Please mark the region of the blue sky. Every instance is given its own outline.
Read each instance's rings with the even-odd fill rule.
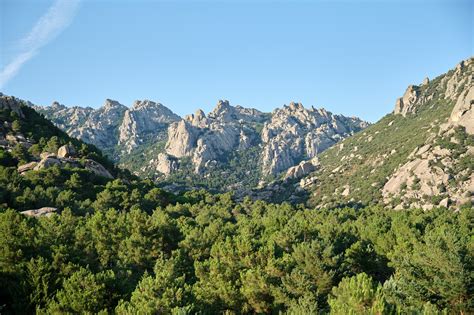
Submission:
[[[116,99],[129,107],[136,99],[151,99],[162,103],[181,115],[193,112],[199,107],[209,112],[219,99],[227,99],[232,103],[268,111],[294,100],[307,106],[324,107],[332,112],[359,116],[370,121],[375,121],[392,110],[395,102],[409,84],[421,82],[425,76],[433,77],[453,68],[458,62],[473,55],[473,1],[444,0],[434,1],[195,1],[46,0],[0,0],[0,50],[1,92],[48,106],[54,99],[66,105],[101,106],[106,98]]]

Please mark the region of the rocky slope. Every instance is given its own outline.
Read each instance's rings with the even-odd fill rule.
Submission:
[[[163,105],[149,101],[137,101],[130,109],[115,101],[106,100],[105,105],[98,109],[75,107],[70,108],[56,103],[48,107],[35,107],[42,113],[70,135],[96,145],[112,156],[124,167],[132,170],[138,175],[143,175],[161,179],[165,183],[177,183],[183,187],[195,187],[200,186],[222,190],[253,187],[261,180],[274,178],[303,161],[311,159],[337,142],[366,127],[367,123],[357,118],[351,118],[333,114],[323,109],[305,108],[300,103],[291,103],[270,113],[263,113],[255,109],[238,106],[231,106],[228,101],[219,101],[214,110],[207,115],[201,110],[182,119]],[[301,176],[310,171],[309,167],[303,167],[291,177]]]
[[[474,89],[473,85],[474,59],[471,58],[458,64],[456,68],[432,80],[426,79],[419,85],[409,85],[403,96],[396,101],[394,111],[363,131],[346,139],[319,155],[320,165],[318,169],[299,181],[286,186],[280,182],[281,192],[271,186],[277,193],[267,194],[267,198],[280,194],[283,198],[303,196],[302,190],[308,195],[310,204],[319,207],[340,205],[369,204],[377,203],[387,207],[398,209],[412,207],[419,207],[429,209],[435,206],[456,207],[474,202]]]
[[[110,179],[114,178],[111,171],[99,162],[107,161],[96,148],[87,145],[76,139],[71,138],[65,133],[61,131],[31,108],[31,105],[17,98],[0,94],[0,154],[2,161],[11,160],[12,164],[17,166],[18,173],[24,175],[32,171],[38,171],[54,167],[73,169],[83,169],[100,177]],[[65,109],[59,105],[54,105],[63,110]],[[109,162],[108,168],[113,169]]]

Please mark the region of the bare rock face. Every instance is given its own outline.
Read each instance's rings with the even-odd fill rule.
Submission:
[[[50,217],[53,213],[57,212],[57,208],[51,207],[41,207],[43,208],[29,210],[23,211],[20,213],[26,216],[35,217]]]
[[[458,164],[460,159],[453,154],[449,149],[438,146],[432,143],[423,146],[410,155],[410,160],[396,170],[390,177],[382,189],[382,194],[385,202],[388,203],[394,198],[400,198],[401,201],[409,205],[410,200],[414,199],[419,200],[418,204],[409,206],[442,206],[447,207],[446,199],[449,198],[449,204],[454,206],[463,204],[470,201],[474,203],[474,176],[467,168],[454,175],[450,170],[453,169],[459,169]],[[432,205],[430,198],[439,196],[444,196],[444,202]],[[474,153],[467,150],[461,157],[467,159],[474,159]],[[450,182],[460,182],[460,184],[454,185]]]
[[[168,140],[165,147],[167,154],[180,158],[186,156],[192,157],[192,161],[195,168],[196,173],[202,172],[213,161],[235,150],[248,148],[255,139],[255,131],[251,127],[252,124],[265,121],[266,116],[257,110],[238,106],[231,106],[228,101],[220,100],[216,107],[207,117],[202,110],[198,110],[195,114],[186,116],[181,122],[171,124],[168,130]]]
[[[51,158],[56,158],[56,154],[55,153],[47,152],[43,152],[40,154],[40,158],[42,159]]]
[[[166,152],[170,155],[180,158],[180,157],[189,156],[193,151],[196,146],[197,136],[198,138],[199,133],[198,129],[190,124],[184,120],[173,123],[168,127],[168,139],[165,148]]]
[[[170,174],[178,169],[178,160],[169,156],[168,154],[164,153],[160,153],[157,158],[156,165],[156,170],[161,173],[165,175],[169,175]]]
[[[394,114],[400,114],[405,117],[407,114],[412,112],[415,110],[415,106],[419,98],[420,94],[419,87],[415,85],[410,85],[405,92],[405,93],[402,98],[397,99],[395,107]]]
[[[64,153],[66,149],[60,149],[57,156],[54,154],[47,152],[43,152],[40,156],[41,160],[38,162],[34,161],[23,165],[18,166],[18,171],[20,174],[24,174],[29,171],[36,171],[49,168],[54,166],[63,167],[68,166],[73,167],[77,167],[86,169],[96,174],[96,175],[108,178],[113,179],[113,177],[107,169],[101,164],[93,160],[89,159],[83,161],[77,158],[73,158],[71,154],[71,155]],[[69,148],[69,153],[73,153],[72,152],[72,148]]]
[[[290,105],[274,111],[271,119],[264,127],[262,131],[263,150],[262,157],[262,169],[264,174],[277,174],[295,165],[295,162],[303,157],[312,158],[342,139],[368,126],[368,123],[356,118],[351,118],[335,115],[323,109],[316,109],[314,108],[306,109],[299,103],[290,103]]]
[[[90,159],[86,159],[85,161],[84,168],[94,173],[99,176],[105,177],[111,179],[113,179],[113,177],[107,169],[101,164],[95,161]]]
[[[73,146],[67,145],[63,145],[58,149],[57,156],[61,158],[65,158],[72,157],[76,155],[76,151]]]
[[[79,126],[73,131],[69,133],[70,135],[78,138],[84,141],[95,145],[101,148],[106,148],[111,147],[117,144],[118,133],[117,131],[127,107],[113,100],[107,99],[102,107],[91,112],[83,125]]]
[[[474,87],[471,82],[470,88],[463,91],[459,97],[453,110],[450,117],[449,124],[453,126],[461,126],[465,127],[467,133],[474,134]]]
[[[133,107],[125,111],[123,119],[119,129],[119,133],[118,144],[123,146],[125,152],[129,153],[137,146],[145,141],[148,137],[157,135],[160,131],[165,132],[169,124],[173,122],[178,121],[180,117],[164,106],[162,104],[153,102],[149,100],[142,101],[136,101],[133,106]]]
[[[301,178],[315,171],[317,168],[319,164],[317,157],[316,157],[311,160],[301,162],[297,165],[289,168],[286,173],[284,179],[296,178]]]
[[[185,116],[184,120],[188,121],[190,124],[196,127],[201,128],[206,128],[209,122],[204,112],[200,109],[198,109],[195,114],[193,114]]]

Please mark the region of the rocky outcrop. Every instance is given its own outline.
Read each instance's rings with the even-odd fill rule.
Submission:
[[[168,139],[165,148],[166,152],[171,155],[180,158],[180,157],[189,156],[193,151],[196,146],[197,138],[199,134],[199,130],[185,120],[181,120],[181,121],[173,123],[169,126],[168,131]]]
[[[65,166],[83,168],[88,170],[99,176],[105,177],[110,179],[114,178],[108,170],[101,164],[93,160],[89,159],[83,159],[67,157],[61,157],[51,153],[45,152],[40,155],[41,160],[38,162],[35,161],[27,163],[28,164],[19,165],[17,169],[20,174],[24,174],[29,171],[37,171],[55,166],[62,167],[67,167]]]
[[[118,141],[118,129],[120,125],[127,107],[113,100],[107,99],[102,107],[96,110],[91,111],[84,123],[74,129],[69,131],[69,135],[95,145],[100,148],[105,149],[115,146]]]
[[[156,162],[156,170],[161,173],[165,175],[169,175],[170,174],[178,169],[178,160],[172,157],[165,153],[159,153]]]
[[[421,106],[435,97],[454,101],[458,100],[463,104],[464,108],[470,105],[466,105],[469,101],[469,96],[472,101],[472,95],[469,91],[473,83],[472,75],[466,75],[466,73],[472,73],[474,62],[474,58],[471,58],[459,63],[454,70],[447,73],[440,78],[439,84],[436,84],[436,89],[434,90],[429,88],[430,81],[427,77],[421,85],[409,85],[402,98],[397,99],[393,113],[395,114],[399,114],[405,117],[409,114],[416,113]]]
[[[146,100],[143,101],[136,101],[132,107],[125,112],[122,122],[119,128],[119,136],[118,143],[126,153],[130,153],[135,148],[151,137],[157,136],[161,132],[165,132],[170,123],[180,120],[180,117],[161,104]]]
[[[195,172],[200,173],[210,165],[214,165],[219,159],[233,151],[239,149],[243,150],[251,146],[252,142],[256,137],[256,132],[253,126],[258,123],[262,122],[266,119],[266,115],[254,109],[246,108],[239,106],[231,106],[228,101],[220,100],[216,107],[207,117],[202,110],[198,110],[195,114],[187,116],[179,122],[171,124],[168,130],[168,140],[165,147],[167,154],[179,158],[187,156],[192,157],[192,161],[195,168]]]
[[[418,100],[420,95],[420,91],[419,86],[413,85],[409,85],[404,94],[403,97],[397,99],[395,107],[394,114],[400,114],[405,117],[408,113],[410,113],[414,112],[415,108],[415,106]]]
[[[28,210],[20,212],[22,214],[26,216],[35,217],[49,217],[55,213],[56,211],[57,213],[57,208],[51,207],[41,207],[43,208]]]
[[[386,204],[395,198],[399,198],[405,206],[412,200],[418,200],[417,204],[409,206],[419,206],[427,209],[436,206],[457,206],[467,202],[474,202],[474,175],[469,167],[465,168],[465,161],[474,159],[474,152],[469,145],[469,141],[463,140],[469,138],[474,142],[474,88],[473,83],[474,63],[472,58],[458,64],[455,70],[449,72],[441,78],[437,90],[440,96],[455,103],[447,122],[441,125],[438,133],[428,138],[425,144],[414,150],[408,157],[408,161],[397,169],[389,178],[381,190]],[[442,147],[437,143],[452,143],[448,146]],[[465,132],[466,135],[458,136]]]
[[[286,173],[284,177],[284,179],[297,179],[305,176],[315,171],[319,165],[319,161],[318,161],[317,157],[307,161],[303,161],[301,162],[297,165],[289,168]]]
[[[31,170],[34,170],[38,163],[36,161],[32,161],[32,162],[18,166],[18,169],[17,169],[20,174],[24,173]]]
[[[96,175],[111,179],[113,179],[114,178],[106,168],[101,164],[95,161],[90,159],[86,159],[84,162],[84,168],[96,174]]]
[[[57,158],[52,156],[47,156],[49,157],[42,158],[40,162],[38,162],[36,166],[35,165],[34,170],[39,170],[49,168],[56,165],[60,165],[61,164],[61,160]]]
[[[69,145],[63,145],[58,149],[57,156],[60,158],[65,158],[72,157],[76,155],[76,151],[74,147]]]
[[[341,140],[368,126],[368,123],[356,118],[350,118],[333,114],[323,109],[317,109],[313,108],[305,109],[301,103],[290,103],[290,105],[273,111],[271,120],[265,124],[261,136],[263,144],[262,161],[262,169],[264,174],[271,175],[277,174],[293,166],[299,160],[303,157],[312,158],[329,147]]]
[[[474,86],[472,86],[460,95],[450,117],[450,123],[454,125],[463,126],[469,134],[474,134]]]
[[[474,202],[474,174],[468,169],[464,169],[459,166],[460,159],[454,156],[451,150],[437,146],[423,146],[412,155],[412,159],[403,165],[391,176],[382,189],[382,194],[386,203],[390,203],[395,198],[399,198],[402,204],[413,207],[422,207],[445,206],[448,199],[450,205],[457,206],[469,202]],[[460,158],[465,158],[474,159],[472,152],[466,152]],[[452,172],[453,169],[459,169],[457,173]],[[411,200],[416,200],[415,204]]]

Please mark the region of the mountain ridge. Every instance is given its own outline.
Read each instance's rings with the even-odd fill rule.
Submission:
[[[206,115],[201,109],[181,118],[164,105],[147,100],[137,101],[129,108],[108,98],[102,107],[95,109],[80,107],[69,108],[56,102],[50,107],[34,107],[62,129],[71,135],[98,146],[123,167],[132,169],[136,175],[147,176],[164,179],[169,182],[185,178],[187,173],[195,173],[202,177],[213,175],[217,167],[230,167],[235,174],[235,167],[228,165],[233,158],[251,158],[257,162],[251,165],[259,174],[251,182],[246,181],[244,173],[236,177],[230,185],[254,187],[261,181],[268,177],[274,177],[306,159],[310,159],[338,141],[366,127],[368,123],[357,118],[334,114],[324,109],[304,108],[301,103],[291,103],[280,108],[276,108],[270,113],[265,113],[253,108],[231,105],[227,100],[220,100],[212,111]],[[192,174],[192,180],[181,181],[182,187],[195,187],[200,180]]]

